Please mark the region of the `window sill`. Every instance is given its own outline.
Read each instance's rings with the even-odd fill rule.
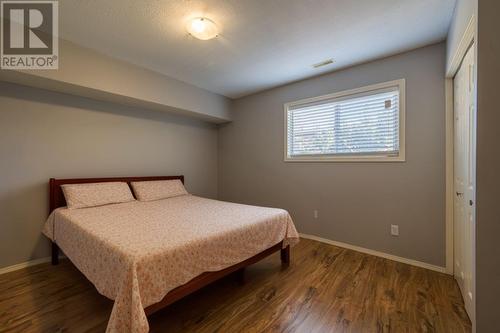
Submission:
[[[284,162],[336,162],[387,162],[406,162],[405,156],[396,156],[392,157],[386,156],[360,156],[352,157],[354,156],[338,157],[340,156],[332,157],[310,157],[312,156],[304,157],[288,157],[288,156],[284,158]]]

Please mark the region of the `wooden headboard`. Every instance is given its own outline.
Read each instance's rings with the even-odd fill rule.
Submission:
[[[49,181],[49,215],[54,209],[66,206],[66,202],[60,185],[69,184],[98,183],[101,182],[127,182],[130,187],[130,182],[139,181],[166,180],[180,179],[184,184],[184,175],[179,176],[163,176],[141,177],[124,177],[102,178],[86,178],[64,179],[57,179],[51,178]]]

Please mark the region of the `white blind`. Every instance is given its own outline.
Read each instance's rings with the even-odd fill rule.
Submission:
[[[399,154],[399,87],[393,87],[337,98],[333,98],[289,106],[287,118],[287,152],[289,157],[328,155],[374,155],[393,156]]]

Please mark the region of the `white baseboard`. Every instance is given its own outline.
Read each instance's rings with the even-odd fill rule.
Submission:
[[[379,257],[415,266],[435,271],[442,273],[446,273],[445,267],[438,266],[426,263],[411,259],[401,257],[370,249],[348,244],[311,235],[300,233],[300,237],[317,241],[336,246]]]
[[[332,245],[348,249],[367,254],[376,256],[395,261],[419,267],[443,273],[446,273],[446,268],[414,260],[393,255],[382,252],[361,247],[349,244],[327,239],[312,235],[300,233],[300,237],[313,240]],[[28,267],[49,262],[51,261],[51,257],[45,257],[43,258],[37,259],[2,268],[0,268],[0,275]],[[65,256],[60,256],[60,259],[65,258]]]
[[[42,258],[36,259],[17,264],[10,266],[2,268],[0,268],[0,275],[11,272],[21,269],[44,263],[52,262],[51,261],[51,257],[44,257]],[[64,255],[60,255],[58,259],[62,259],[66,258]]]
[[[10,266],[2,268],[0,268],[0,275],[10,272],[14,271],[28,267],[40,264],[49,262],[51,261],[51,257],[43,257],[45,258],[41,258],[33,260],[28,261]]]

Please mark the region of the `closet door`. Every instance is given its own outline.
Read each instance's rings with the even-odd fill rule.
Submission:
[[[473,315],[474,293],[474,262],[475,240],[475,129],[474,86],[473,78],[474,68],[474,46],[472,46],[465,56],[461,66],[454,79],[454,184],[455,197],[454,206],[454,274],[462,292],[467,312],[472,319]]]

